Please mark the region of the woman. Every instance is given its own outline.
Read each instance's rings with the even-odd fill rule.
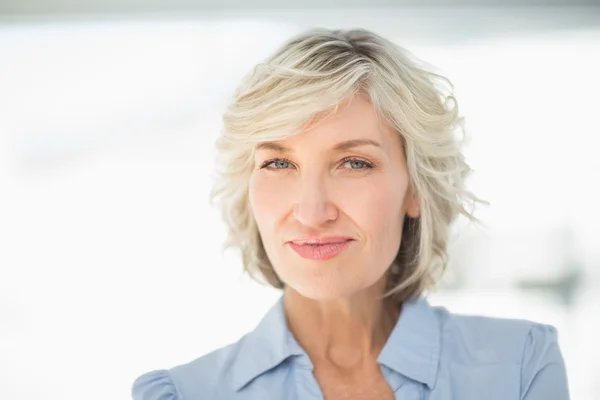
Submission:
[[[460,131],[461,121],[447,81],[386,39],[365,30],[333,31],[320,29],[309,31],[290,40],[270,58],[256,67],[240,86],[224,116],[224,130],[217,143],[222,165],[214,192],[229,230],[229,245],[240,249],[246,271],[284,292],[255,329],[233,344],[170,370],[151,371],[139,377],[132,386],[134,400],[251,399],[352,399],[561,400],[569,398],[564,364],[554,327],[526,321],[460,316],[429,305],[423,294],[434,285],[447,262],[447,246],[450,225],[460,214],[474,220],[469,207],[479,201],[464,188],[469,168],[462,155],[456,133]]]

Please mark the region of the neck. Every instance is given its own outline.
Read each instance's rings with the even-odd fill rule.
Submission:
[[[382,298],[384,284],[377,284],[349,297],[326,300],[315,300],[304,297],[289,287],[284,288],[284,305],[290,329],[296,339],[314,363],[326,363],[344,369],[353,369],[377,359],[391,332],[399,316],[399,308]]]

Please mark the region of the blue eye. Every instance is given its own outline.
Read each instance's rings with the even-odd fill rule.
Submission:
[[[372,168],[372,165],[366,162],[366,161],[355,159],[345,160],[344,164],[347,168],[352,169],[357,169]]]
[[[272,159],[265,162],[260,166],[261,169],[282,170],[293,168],[291,161],[283,158],[279,158],[277,159]],[[343,160],[342,167],[352,170],[361,170],[374,168],[372,164],[366,161],[358,159],[349,159]]]
[[[276,169],[284,169],[288,167],[289,167],[289,162],[284,160],[276,160],[271,163],[271,166]]]
[[[286,169],[290,167],[290,163],[288,160],[282,159],[275,159],[266,162],[260,167],[262,168],[277,169]]]

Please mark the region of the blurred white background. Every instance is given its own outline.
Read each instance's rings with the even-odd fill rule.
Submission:
[[[600,90],[600,13],[598,8],[451,8],[251,10],[246,11],[197,9],[192,12],[135,13],[119,9],[104,13],[80,9],[71,15],[66,8],[31,9],[0,6],[0,174],[0,398],[18,400],[129,399],[132,380],[147,370],[173,367],[233,341],[252,328],[280,294],[243,276],[237,255],[220,252],[224,231],[217,212],[209,207],[207,197],[212,177],[213,143],[220,128],[220,113],[241,76],[291,35],[311,26],[364,27],[385,35],[443,71],[453,81],[471,139],[465,153],[475,170],[470,187],[492,205],[478,214],[488,228],[463,227],[452,246],[453,262],[441,287],[430,299],[456,312],[531,319],[556,325],[567,364],[573,400],[600,399],[600,240],[596,231],[600,223],[598,94]]]

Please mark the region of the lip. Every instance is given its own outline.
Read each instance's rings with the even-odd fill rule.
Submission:
[[[287,243],[291,249],[295,251],[300,257],[311,260],[322,261],[333,259],[349,247],[354,241],[352,238],[343,236],[331,236],[327,237],[307,237],[297,238]]]
[[[299,237],[292,240],[289,242],[299,245],[321,245],[328,244],[341,243],[354,240],[352,237],[344,236],[328,236],[324,237],[310,236],[303,237]]]

